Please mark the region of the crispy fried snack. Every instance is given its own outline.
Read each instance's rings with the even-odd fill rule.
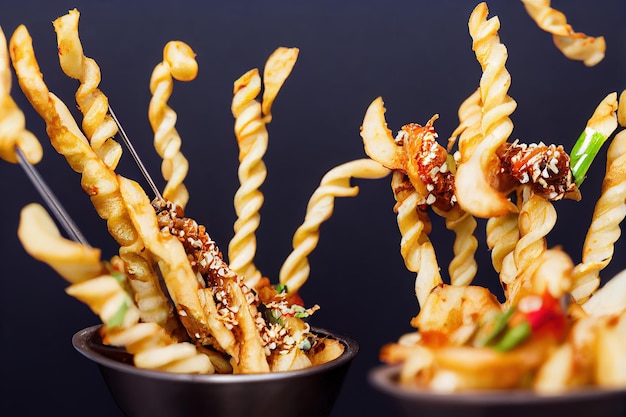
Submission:
[[[626,215],[626,164],[626,129],[615,135],[607,153],[607,166],[602,189],[583,248],[583,261],[575,267],[572,258],[559,247],[548,248],[547,237],[556,224],[557,214],[552,202],[564,198],[580,200],[580,185],[592,160],[620,123],[626,123],[626,114],[616,103],[617,93],[611,93],[600,103],[569,156],[562,146],[506,142],[513,126],[508,117],[515,108],[515,102],[505,94],[511,79],[504,67],[506,48],[498,42],[498,18],[486,19],[487,7],[483,2],[473,10],[469,24],[476,54],[483,70],[480,89],[465,100],[459,110],[459,124],[448,141],[448,153],[458,140],[459,152],[450,201],[459,200],[446,211],[431,198],[433,211],[445,217],[447,228],[455,218],[454,211],[487,218],[486,240],[492,254],[492,264],[504,289],[505,300],[501,302],[485,288],[469,285],[450,285],[442,283],[435,253],[428,237],[431,225],[419,201],[424,199],[423,177],[410,170],[408,161],[420,161],[422,148],[413,145],[406,154],[398,153],[397,146],[411,140],[411,130],[404,128],[393,141],[386,127],[382,102],[379,98],[369,107],[363,123],[362,134],[366,154],[394,169],[392,182],[403,240],[401,251],[409,270],[419,270],[416,289],[420,310],[410,323],[419,331],[406,334],[381,349],[380,360],[392,364],[401,364],[399,379],[401,384],[446,392],[482,389],[530,388],[543,392],[555,392],[571,387],[595,385],[623,388],[626,384],[626,273],[619,274],[599,289],[599,272],[612,260],[614,243],[620,235],[619,224]],[[437,153],[431,148],[430,159],[437,159]]]
[[[516,269],[516,275],[512,283],[506,285],[505,289],[507,302],[517,304],[520,298],[531,292],[531,279],[537,266],[537,261],[547,249],[546,237],[556,224],[557,214],[552,203],[537,195],[524,199],[519,214],[519,229],[520,237],[515,246],[513,253]]]
[[[98,155],[111,169],[115,169],[122,154],[121,146],[113,138],[118,132],[117,125],[109,113],[108,99],[98,87],[101,77],[100,70],[95,60],[84,55],[82,45],[79,38],[78,27],[80,14],[77,9],[72,9],[67,14],[54,20],[53,25],[57,35],[58,53],[61,67],[65,74],[81,82],[75,96],[79,109],[83,115],[82,129],[89,140],[92,147]]]
[[[594,66],[604,58],[606,46],[604,37],[592,37],[579,32],[575,32],[571,25],[567,24],[567,19],[564,13],[550,7],[551,0],[522,0],[528,14],[537,24],[543,30],[552,34],[555,45],[567,58],[574,60],[582,61],[588,67]]]
[[[508,88],[510,84],[510,75],[506,69],[507,49],[500,41],[498,33],[501,24],[496,16],[487,20],[488,10],[486,3],[480,3],[471,13],[468,27],[473,40],[473,49],[484,73],[480,81],[480,92],[482,107],[482,115],[480,121],[480,135],[472,135],[472,141],[459,146],[466,154],[461,153],[455,180],[456,196],[461,207],[475,216],[486,218],[498,216],[517,211],[516,206],[508,200],[504,192],[498,190],[499,186],[493,183],[497,178],[500,167],[496,152],[507,140],[513,129],[513,124],[509,117],[518,105],[508,94]]]
[[[268,147],[268,134],[266,126],[271,120],[271,107],[280,89],[294,67],[299,53],[299,49],[282,47],[275,50],[267,60],[264,70],[262,83],[258,69],[249,70],[234,82],[231,111],[235,119],[234,129],[239,147],[239,163],[238,174],[240,186],[234,197],[235,210],[238,217],[234,225],[235,233],[228,245],[228,257],[231,268],[245,279],[246,284],[252,288],[260,285],[262,275],[253,262],[256,251],[256,239],[255,234],[260,222],[259,211],[265,199],[259,189],[267,176],[267,169],[262,159]],[[263,86],[263,94],[261,103],[257,99]]]
[[[113,138],[118,129],[105,95],[99,90],[100,72],[94,60],[84,56],[78,33],[79,11],[72,10],[54,22],[61,66],[66,75],[81,81],[75,98],[84,117],[81,130],[65,104],[47,88],[35,57],[30,35],[23,25],[14,32],[10,44],[11,58],[22,91],[45,122],[49,138],[56,151],[64,156],[73,170],[81,174],[81,184],[120,247],[119,254],[108,263],[100,262],[100,251],[62,239],[50,217],[38,206],[26,207],[19,233],[27,252],[47,263],[72,283],[66,292],[88,305],[104,322],[101,333],[104,343],[122,347],[132,355],[137,367],[174,372],[199,373],[257,373],[305,368],[335,359],[345,350],[339,341],[318,337],[304,320],[320,307],[304,308],[298,295],[287,292],[284,285],[271,286],[266,277],[255,291],[223,260],[221,252],[202,226],[183,214],[188,195],[181,183],[188,167],[180,151],[181,141],[173,126],[177,115],[165,104],[171,93],[172,79],[191,80],[196,76],[197,66],[193,51],[179,40],[165,45],[163,62],[153,71],[150,86],[152,94],[149,117],[155,132],[155,146],[163,161],[163,174],[169,182],[163,197],[151,201],[139,184],[114,172],[122,149]],[[267,141],[265,126],[271,119],[271,105],[294,64],[298,50],[294,48],[278,48],[265,67],[263,101],[249,105],[246,94],[238,97],[236,84],[233,111],[235,117],[242,165],[252,160],[256,143]],[[342,172],[367,178],[387,175],[389,171],[372,160],[343,165],[327,176],[326,192],[341,189],[341,180],[331,175]],[[0,133],[7,132],[7,155],[12,156],[24,125],[23,120],[2,120]],[[248,123],[248,109],[257,107],[262,118]],[[2,99],[9,96],[10,83],[4,82]],[[353,196],[358,188],[345,186]],[[36,154],[33,150],[28,156],[36,163]],[[260,122],[260,131],[251,129]],[[320,201],[327,201],[320,191]],[[159,274],[165,285],[161,289]]]
[[[574,287],[572,294],[578,303],[583,303],[593,294],[600,284],[600,271],[606,267],[612,259],[614,254],[614,244],[621,235],[620,224],[626,216],[626,130],[623,130],[615,136],[607,152],[606,173],[602,185],[602,192],[596,204],[590,226],[587,233],[583,247],[582,262],[577,265],[574,273],[575,279]]]
[[[331,217],[334,207],[334,201],[336,197],[349,197],[356,196],[359,191],[358,186],[350,186],[351,178],[379,179],[389,175],[389,170],[371,159],[359,159],[339,165],[326,173],[317,188],[312,195],[307,206],[304,222],[297,229],[292,240],[293,249],[281,267],[279,274],[279,282],[286,287],[288,293],[297,293],[309,276],[310,268],[307,257],[314,249],[319,241],[320,225]]]
[[[175,127],[177,113],[166,104],[173,90],[173,79],[181,81],[190,81],[196,78],[198,70],[198,65],[195,59],[195,54],[189,45],[180,41],[169,41],[163,49],[163,61],[154,68],[150,81],[150,91],[152,95],[149,106],[148,115],[154,134],[154,147],[163,160],[161,168],[162,174],[167,183],[163,192],[163,197],[184,209],[189,199],[189,194],[183,183],[188,171],[188,162],[180,150],[181,144],[181,139]]]
[[[133,326],[127,328],[110,330],[103,337],[103,342],[108,345],[124,347],[128,353],[132,354],[135,366],[146,369],[151,369],[177,373],[196,373],[200,374],[215,373],[215,368],[212,363],[211,358],[205,351],[188,342],[178,342],[174,339],[161,327],[153,323],[138,323]]]
[[[107,221],[108,230],[120,246],[120,255],[123,260],[138,298],[137,302],[145,320],[163,324],[169,330],[174,331],[179,326],[165,295],[161,290],[156,272],[152,266],[152,261],[143,254],[144,244],[134,227],[122,203],[116,175],[94,151],[71,115],[64,103],[48,90],[35,57],[31,38],[26,27],[22,25],[17,28],[10,40],[11,57],[20,86],[31,104],[44,120],[51,143],[58,152],[65,157],[72,169],[82,174],[81,185],[83,189],[89,196],[99,216]]]
[[[0,29],[0,158],[12,163],[18,163],[18,158],[16,152],[16,147],[19,147],[24,153],[27,159],[31,164],[35,164],[39,162],[44,154],[41,145],[35,136],[25,128],[25,120],[23,112],[19,109],[11,96],[12,73],[11,72],[6,37],[1,27]]]
[[[506,258],[511,255],[519,239],[519,230],[518,213],[511,213],[506,215],[490,218],[487,220],[486,235],[487,245],[491,252],[492,263],[495,271],[501,273],[507,262]]]
[[[405,175],[399,171],[394,171],[392,175],[392,188],[396,202],[394,209],[397,214],[397,222],[401,234],[400,251],[408,270],[417,274],[414,287],[417,300],[420,306],[424,305],[428,296],[434,288],[443,283],[433,245],[427,235],[427,231],[431,226],[426,214],[418,208],[418,195]]]
[[[101,251],[95,248],[87,247],[75,242],[63,238],[52,219],[41,205],[32,202],[21,210],[21,217],[18,229],[18,236],[25,250],[34,258],[45,262],[67,281],[71,283],[77,283],[94,277],[103,272],[103,266],[101,262]]]
[[[468,285],[474,278],[477,268],[474,256],[477,246],[477,241],[473,234],[476,228],[476,222],[473,216],[458,206],[454,190],[454,158],[436,142],[437,135],[432,125],[438,116],[431,118],[424,127],[416,124],[406,124],[394,139],[384,119],[384,109],[382,99],[377,97],[370,105],[364,118],[361,133],[366,153],[373,159],[400,174],[393,177],[392,184],[397,203],[396,208],[403,238],[401,245],[405,262],[410,257],[408,248],[413,247],[410,252],[414,252],[415,246],[408,241],[425,243],[428,239],[423,218],[427,219],[426,208],[430,206],[434,212],[445,218],[447,228],[455,232],[456,238],[453,246],[454,258],[448,268],[451,284],[456,285]],[[416,282],[416,290],[419,298],[423,302],[425,296],[440,279],[438,272],[432,279],[423,284]],[[418,272],[418,263],[410,262],[409,270]],[[410,212],[412,204],[417,209],[416,215]],[[411,217],[414,222],[414,227],[407,222]],[[422,248],[429,251],[430,242]],[[415,228],[415,233],[408,230]]]
[[[475,218],[469,213],[461,209],[458,204],[448,211],[440,212],[435,208],[432,209],[445,218],[446,228],[455,233],[455,239],[453,245],[453,257],[448,266],[448,273],[450,277],[450,281],[452,285],[469,285],[477,274],[477,263],[474,256],[478,246],[478,241],[474,235],[477,225]]]
[[[135,366],[148,369],[156,369],[171,372],[198,373],[213,373],[214,369],[208,355],[197,351],[194,344],[183,342],[179,342],[168,334],[165,329],[155,323],[140,323],[140,312],[127,289],[126,275],[122,272],[124,264],[120,258],[114,257],[108,267],[100,259],[100,249],[87,247],[62,237],[51,218],[42,206],[32,203],[22,208],[18,232],[18,236],[26,251],[37,259],[49,265],[71,284],[66,289],[67,294],[86,304],[102,321],[104,326],[100,331],[105,342],[111,345],[124,347],[132,355]]]

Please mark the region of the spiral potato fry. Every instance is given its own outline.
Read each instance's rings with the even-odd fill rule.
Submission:
[[[513,285],[507,285],[505,290],[507,302],[514,304],[531,289],[531,278],[535,271],[537,261],[547,249],[547,245],[545,237],[553,228],[556,222],[557,214],[552,203],[539,196],[535,195],[523,202],[519,215],[519,224],[520,238],[516,245],[513,253],[517,273]]]
[[[439,268],[433,246],[425,231],[426,223],[420,216],[418,206],[418,195],[404,174],[395,170],[392,175],[392,187],[396,201],[397,222],[401,233],[400,251],[408,270],[417,274],[415,282],[415,293],[420,306],[424,306],[428,296],[433,289],[443,283],[439,272]]]
[[[110,345],[124,347],[133,357],[134,364],[139,368],[159,370],[177,373],[196,373],[201,374],[214,373],[215,369],[209,357],[197,349],[192,343],[184,342],[178,342],[174,339],[162,328],[154,323],[136,323],[135,325],[122,329],[114,329],[106,332],[103,336],[103,343]]]
[[[516,244],[519,239],[518,216],[517,212],[506,215],[488,219],[486,232],[487,244],[491,252],[492,263],[495,271],[499,273],[502,270],[505,257],[514,250]]]
[[[230,267],[239,275],[245,278],[246,285],[252,288],[258,285],[262,275],[253,263],[256,250],[256,240],[255,233],[260,223],[259,211],[264,201],[263,195],[259,190],[267,175],[267,169],[262,159],[268,147],[268,134],[266,126],[271,120],[271,107],[280,89],[293,68],[299,53],[299,49],[280,47],[271,54],[266,63],[263,76],[263,92],[262,103],[256,99],[261,90],[261,80],[258,69],[252,69],[241,76],[234,84],[231,110],[235,120],[234,130],[239,148],[239,163],[238,174],[240,185],[234,197],[234,204],[237,217],[234,226],[235,233],[228,245],[228,255]]]
[[[201,306],[198,294],[200,284],[192,270],[183,247],[173,235],[160,233],[155,213],[149,199],[141,187],[135,181],[119,176],[119,188],[122,206],[126,207],[131,221],[140,238],[145,242],[146,247],[158,262],[164,279],[179,315],[190,335],[194,335],[196,339],[207,337],[210,333],[204,324],[206,320],[205,313]],[[177,286],[171,283],[178,282]]]
[[[116,123],[108,112],[109,107],[108,99],[98,87],[101,79],[100,69],[95,60],[84,55],[82,45],[79,38],[78,27],[80,14],[78,10],[74,9],[53,21],[53,25],[57,35],[58,54],[61,67],[65,74],[79,81],[80,85],[75,95],[76,100],[79,109],[83,115],[82,129],[89,140],[92,147],[98,155],[111,169],[115,169],[121,157],[122,151],[120,144],[112,139],[119,131]]]
[[[65,105],[53,94],[48,90],[38,66],[32,46],[32,40],[25,26],[17,27],[10,41],[11,56],[20,86],[30,102],[46,123],[48,135],[52,144],[59,153],[65,157],[72,169],[82,174],[81,185],[83,189],[89,196],[99,216],[107,221],[107,229],[120,246],[120,255],[126,264],[126,271],[131,279],[131,284],[137,292],[139,305],[142,313],[142,319],[164,324],[168,330],[178,327],[166,297],[161,291],[156,273],[152,267],[152,262],[140,255],[144,245],[136,231],[121,201],[118,182],[115,174],[100,158],[91,147]]]
[[[457,169],[456,182],[456,193],[458,201],[463,209],[478,217],[489,218],[517,211],[516,207],[502,194],[492,187],[489,181],[499,167],[495,151],[507,140],[514,127],[509,117],[516,107],[516,102],[507,94],[511,77],[505,67],[507,56],[507,49],[500,41],[498,33],[500,23],[497,16],[487,20],[488,9],[485,3],[481,3],[473,10],[469,20],[469,30],[473,40],[473,48],[483,71],[480,83],[480,92],[482,105],[481,132],[478,143],[467,144],[466,150],[473,152],[469,155],[462,155]]]
[[[453,251],[454,255],[448,266],[448,271],[452,285],[470,285],[478,270],[477,263],[474,256],[478,245],[478,241],[474,235],[477,223],[474,217],[470,214],[464,211],[457,205],[449,211],[441,214],[445,219],[447,229],[455,232],[455,239],[453,245]]]
[[[569,59],[581,61],[588,67],[594,66],[604,58],[606,46],[604,37],[591,37],[583,33],[575,32],[571,25],[567,24],[567,19],[564,13],[550,7],[551,0],[522,0],[528,14],[537,24],[539,28],[553,35],[553,39],[556,47]]]
[[[391,171],[371,159],[359,159],[342,164],[330,170],[322,179],[319,185],[312,195],[307,206],[305,220],[295,233],[292,240],[293,250],[282,265],[279,274],[279,282],[286,286],[289,293],[297,293],[299,289],[305,282],[309,276],[310,268],[307,257],[315,248],[319,240],[320,227],[323,222],[329,219],[333,212],[335,197],[355,197],[359,191],[358,186],[350,186],[350,178],[362,178],[375,179],[387,176]]]
[[[31,256],[49,265],[62,277],[72,285],[66,288],[66,293],[86,304],[94,313],[98,315],[107,328],[127,327],[137,322],[140,314],[131,297],[124,287],[125,275],[121,274],[117,278],[110,274],[106,274],[106,268],[100,258],[100,249],[89,247],[62,237],[53,220],[42,206],[36,203],[31,203],[21,209],[18,231],[18,237],[24,248]],[[123,262],[118,258],[114,258],[111,262],[112,269],[123,268]]]
[[[626,216],[626,152],[626,130],[622,130],[613,140],[607,154],[607,169],[602,185],[602,192],[596,203],[591,223],[587,233],[583,247],[582,261],[575,269],[575,286],[572,293],[577,302],[582,303],[597,289],[600,283],[599,272],[605,268],[612,259],[614,254],[614,244],[621,235],[620,224]]]
[[[99,249],[88,247],[66,239],[62,237],[54,222],[42,206],[34,202],[22,208],[20,215],[20,221],[18,229],[18,236],[25,250],[34,258],[45,262],[67,281],[73,283],[84,281],[100,274],[104,270],[100,259],[101,253]]]
[[[16,152],[16,147],[19,147],[24,153],[28,161],[32,164],[36,164],[42,159],[43,153],[41,145],[36,137],[29,131],[25,127],[25,118],[23,113],[18,107],[11,96],[12,74],[10,69],[9,56],[5,34],[0,27],[0,158],[12,163],[18,163],[18,158]]]
[[[196,78],[198,70],[195,54],[190,46],[180,41],[169,41],[163,49],[163,61],[154,68],[150,81],[150,91],[152,95],[149,106],[148,115],[154,134],[154,146],[158,153],[163,159],[161,168],[162,174],[167,183],[163,192],[163,197],[184,208],[188,202],[189,194],[183,183],[188,171],[188,162],[180,150],[181,146],[181,139],[175,127],[177,113],[166,104],[171,95],[173,87],[173,79],[181,81],[190,81]]]

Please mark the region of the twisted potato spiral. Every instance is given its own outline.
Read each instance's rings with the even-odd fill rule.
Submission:
[[[235,81],[231,108],[235,121],[234,129],[239,147],[239,163],[238,174],[240,186],[234,197],[234,204],[237,216],[234,226],[235,233],[228,246],[228,255],[230,267],[239,275],[245,278],[246,285],[252,288],[258,285],[262,275],[253,262],[256,251],[256,240],[255,233],[260,223],[259,211],[264,201],[263,195],[259,190],[267,175],[267,169],[262,159],[268,147],[268,134],[266,126],[271,120],[271,107],[281,87],[293,68],[299,52],[298,48],[286,48],[282,47],[275,50],[267,60],[264,70],[263,84],[264,90],[261,104],[256,99],[261,90],[261,80],[258,69],[252,69]]]
[[[133,225],[123,205],[115,172],[103,162],[91,147],[63,102],[48,90],[38,66],[32,46],[32,39],[24,25],[16,29],[10,41],[11,56],[20,86],[30,102],[46,123],[48,136],[55,149],[65,157],[72,169],[82,174],[81,183],[83,189],[89,196],[99,216],[106,221],[109,232],[120,246],[120,255],[126,264],[126,271],[130,277],[138,298],[143,320],[162,324],[169,330],[178,327],[166,297],[160,289],[156,272],[152,267],[152,262],[141,255],[144,245]]]
[[[488,248],[491,250],[492,263],[495,271],[499,273],[502,270],[505,257],[514,250],[516,244],[519,239],[518,216],[517,212],[506,215],[497,217],[493,217],[487,220],[486,236]]]
[[[607,157],[607,169],[602,185],[602,192],[595,206],[591,224],[588,230],[583,247],[582,262],[576,266],[574,272],[575,282],[572,294],[577,302],[584,303],[588,298],[600,285],[599,272],[606,267],[612,259],[614,254],[614,245],[621,234],[620,224],[626,216],[626,130],[622,130],[614,138],[608,150]]]
[[[100,258],[100,250],[67,239],[62,237],[52,218],[42,206],[36,203],[32,203],[22,208],[18,230],[18,236],[25,250],[36,259],[46,263],[72,285],[66,288],[66,293],[83,302],[97,315],[107,327],[127,327],[139,321],[139,312],[130,295],[124,288],[126,276],[120,273],[116,276],[109,274]],[[123,263],[119,258],[115,258],[110,261],[111,269],[118,271],[123,268]]]
[[[335,198],[356,196],[359,191],[358,186],[350,186],[350,178],[366,178],[370,179],[386,177],[391,171],[371,159],[359,159],[336,166],[325,174],[319,185],[310,198],[308,203],[304,222],[297,229],[292,239],[293,250],[282,265],[279,274],[279,282],[286,286],[289,293],[297,293],[299,289],[305,282],[309,276],[310,268],[307,257],[314,249],[319,241],[320,227],[323,222],[329,219],[333,212]]]
[[[250,287],[255,287],[263,276],[254,264],[254,257],[256,253],[256,238],[255,233],[260,223],[260,216],[259,211],[264,201],[264,196],[259,190],[267,175],[267,169],[262,159],[267,149],[267,131],[263,120],[260,103],[254,99],[260,93],[261,81],[258,70],[254,69],[245,74],[235,82],[235,91],[232,108],[235,119],[235,131],[240,149],[240,164],[238,170],[240,185],[234,197],[234,205],[238,217],[234,224],[235,233],[228,245],[228,253],[229,265],[239,275],[243,276]]]
[[[83,115],[82,129],[89,140],[92,147],[98,155],[111,169],[115,169],[121,157],[122,151],[120,144],[112,139],[118,132],[118,126],[109,113],[108,99],[98,87],[101,79],[100,69],[96,61],[84,55],[78,32],[78,26],[80,14],[75,8],[52,22],[57,35],[58,54],[61,67],[65,74],[81,82],[75,96],[79,109]]]
[[[18,107],[11,96],[12,72],[11,74],[6,38],[2,28],[0,28],[0,158],[12,163],[18,163],[18,158],[16,152],[16,147],[19,147],[24,153],[27,159],[31,164],[35,164],[39,162],[44,154],[41,145],[36,137],[29,131],[25,127],[25,118],[23,113]]]
[[[163,159],[161,168],[163,176],[167,183],[163,192],[163,197],[184,208],[188,202],[189,194],[183,183],[188,171],[188,162],[180,150],[181,146],[181,139],[175,127],[178,114],[166,103],[171,95],[173,87],[173,79],[181,81],[190,81],[196,78],[198,70],[195,54],[190,46],[180,41],[169,41],[163,49],[163,61],[154,68],[150,81],[150,91],[152,95],[149,106],[148,115],[154,134],[154,146],[158,153]]]
[[[110,345],[124,347],[133,357],[134,365],[140,368],[159,370],[177,373],[194,373],[201,374],[214,373],[215,369],[209,357],[198,350],[194,344],[186,342],[178,342],[174,339],[161,327],[153,323],[137,323],[132,326],[121,329],[112,329],[103,335],[103,343]]]
[[[519,215],[519,226],[520,238],[516,245],[513,253],[517,274],[512,285],[507,285],[505,290],[507,303],[514,305],[525,295],[530,291],[531,279],[540,258],[547,249],[546,236],[554,227],[557,217],[556,210],[551,202],[537,195],[524,199]]]
[[[430,227],[430,223],[427,217],[418,207],[419,196],[406,176],[401,171],[394,171],[392,175],[392,187],[396,201],[397,222],[401,233],[400,251],[407,269],[417,274],[415,282],[415,293],[420,306],[424,306],[428,296],[433,289],[443,283],[440,274],[438,264],[433,246],[427,235],[427,231]]]
[[[457,198],[463,209],[478,217],[488,218],[515,212],[516,208],[507,198],[491,186],[489,180],[499,167],[496,151],[508,138],[513,128],[509,115],[515,110],[517,103],[507,94],[511,78],[505,67],[507,56],[507,49],[500,41],[498,33],[501,24],[496,16],[487,20],[488,9],[485,3],[480,3],[473,11],[469,20],[469,30],[473,40],[473,48],[483,71],[480,83],[480,92],[482,105],[481,132],[480,136],[474,139],[480,142],[470,144],[466,149],[472,153],[468,155],[462,154],[455,178]]]
[[[587,66],[593,66],[600,62],[604,57],[606,46],[604,37],[593,37],[574,31],[571,25],[567,24],[567,19],[564,13],[550,7],[551,0],[522,0],[528,14],[537,24],[543,30],[553,35],[553,39],[556,47],[569,59],[582,61]]]
[[[474,235],[477,224],[476,220],[471,214],[464,211],[456,204],[450,211],[441,213],[445,220],[447,229],[455,232],[455,240],[453,244],[453,251],[454,255],[448,266],[448,270],[451,285],[469,285],[475,276],[478,268],[474,255],[478,246],[478,241]]]

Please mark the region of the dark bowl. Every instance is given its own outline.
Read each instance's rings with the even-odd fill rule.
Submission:
[[[626,417],[626,389],[582,388],[569,390],[565,393],[555,394],[541,394],[528,390],[486,390],[448,394],[435,392],[431,390],[402,386],[398,382],[400,366],[383,365],[371,370],[369,374],[369,382],[377,389],[389,397],[400,415],[411,417],[502,417],[554,417],[558,416],[577,417]]]
[[[210,375],[178,374],[142,369],[133,366],[128,355],[106,347],[101,342],[97,325],[81,330],[74,335],[72,341],[75,348],[86,357],[97,363],[114,400],[127,417],[133,417],[245,417],[301,417],[305,416],[318,417],[328,416],[337,398],[350,365],[359,350],[358,342],[348,337],[336,335],[321,329],[312,329],[319,335],[335,338],[344,344],[346,350],[339,358],[324,364],[302,370],[262,374],[230,375]]]

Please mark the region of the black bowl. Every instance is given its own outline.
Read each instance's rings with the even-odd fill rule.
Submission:
[[[560,394],[541,394],[528,390],[485,390],[455,393],[437,393],[430,390],[403,386],[398,383],[400,366],[383,365],[369,371],[369,382],[377,389],[389,397],[400,414],[409,417],[502,417],[554,417],[558,416],[577,417],[626,417],[626,389],[584,388],[572,389]]]
[[[97,363],[114,400],[127,417],[240,417],[301,417],[305,416],[318,417],[328,416],[337,398],[350,365],[359,350],[358,342],[348,337],[340,336],[321,329],[312,329],[319,335],[335,338],[344,344],[346,350],[340,357],[328,363],[302,370],[261,374],[217,375],[178,374],[142,369],[133,366],[128,356],[102,345],[97,325],[81,330],[74,335],[72,341],[75,348],[86,357]]]

